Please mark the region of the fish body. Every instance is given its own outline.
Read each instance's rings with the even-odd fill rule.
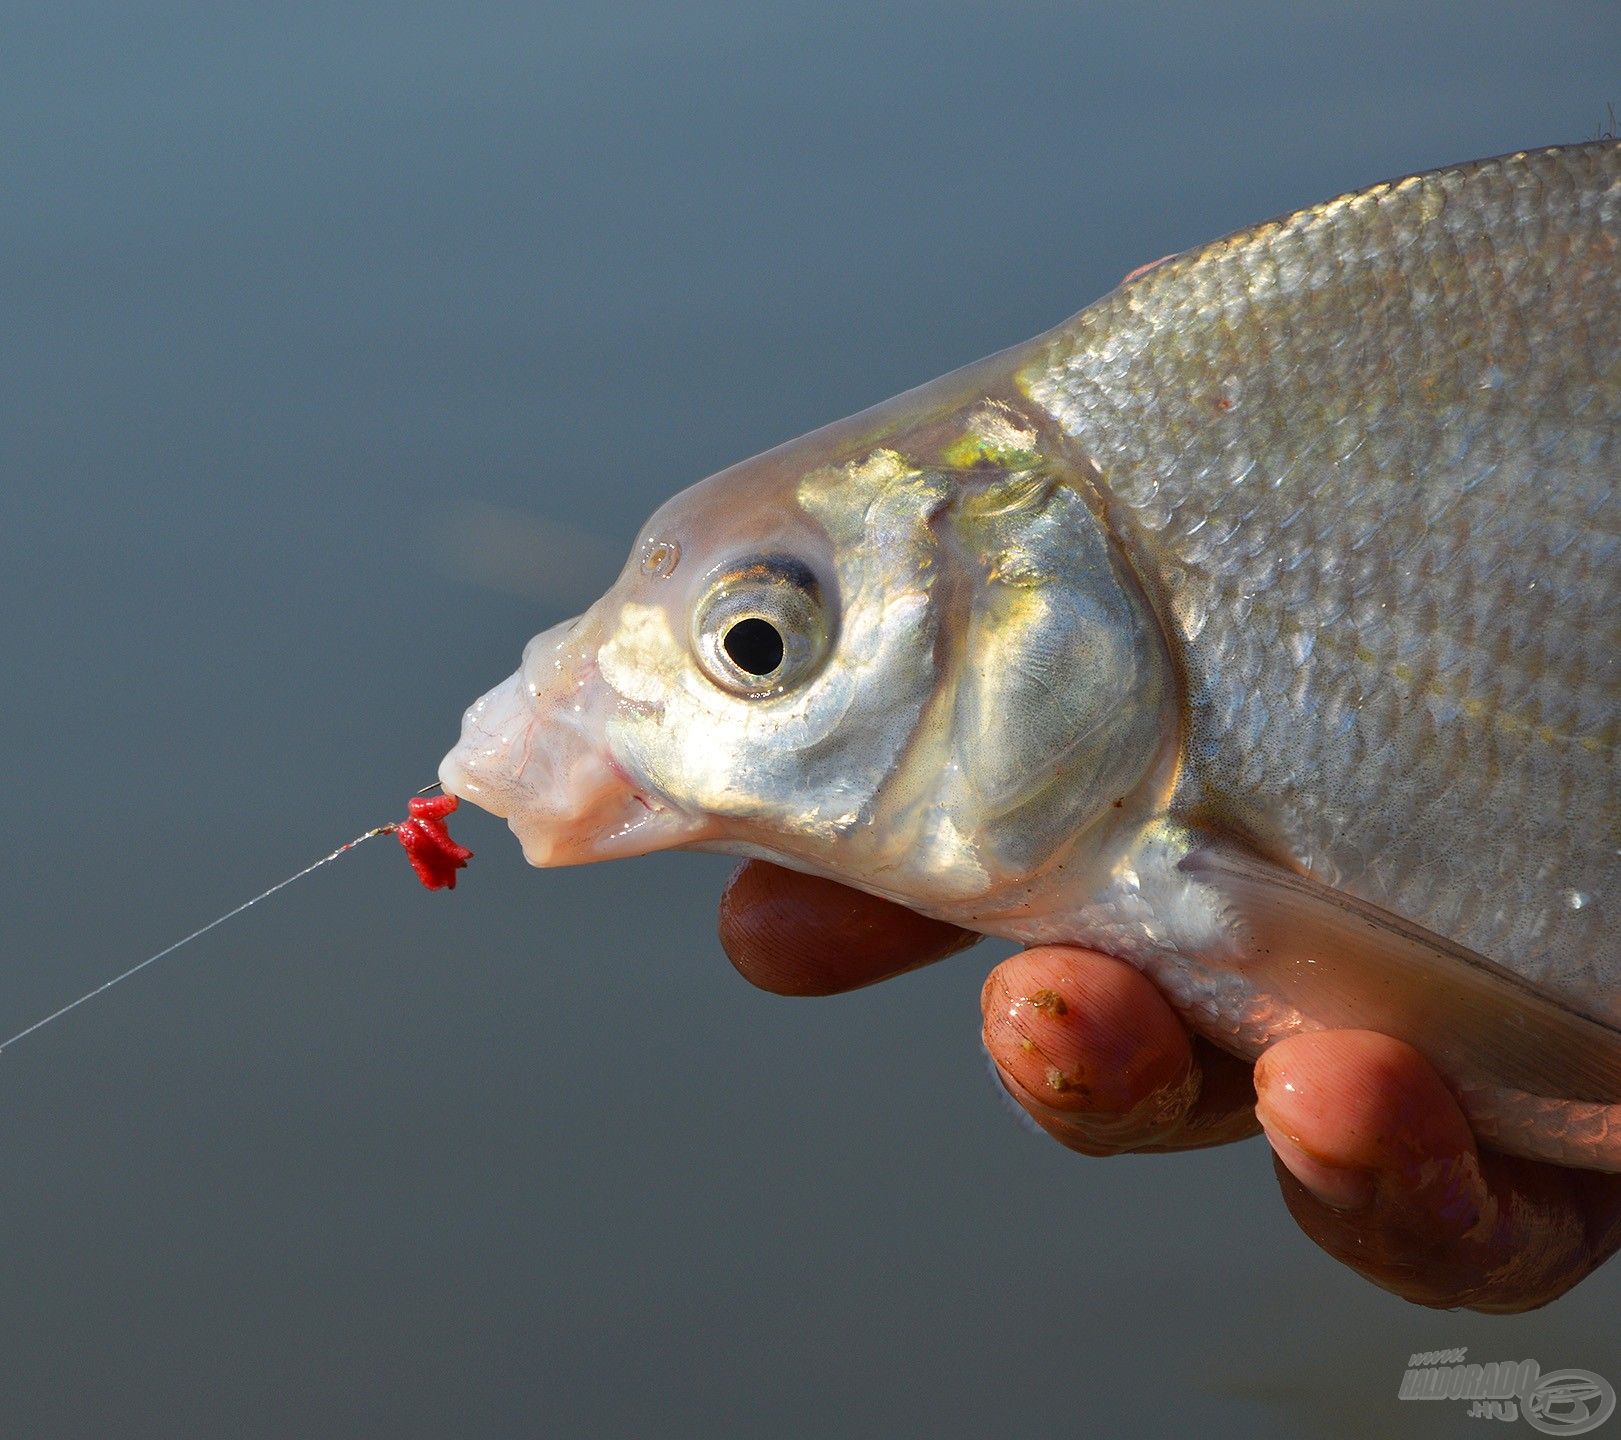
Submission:
[[[1621,465],[1621,150],[1605,143],[1445,170],[1335,200],[1165,264],[1076,318],[1023,373],[1032,398],[1057,418],[1097,472],[1114,531],[1156,583],[1185,669],[1190,727],[1183,806],[1208,802],[1308,871],[1484,953],[1508,957],[1523,975],[1621,1015],[1616,953],[1617,837],[1616,654],[1621,650],[1615,488]]]
[[[519,673],[473,705],[441,772],[446,788],[507,816],[534,863],[565,863],[682,845],[759,856],[836,878],[988,934],[1099,945],[1145,969],[1199,1031],[1245,1057],[1300,1029],[1361,1024],[1412,1040],[1448,1074],[1481,1135],[1504,1150],[1621,1170],[1621,823],[1618,819],[1618,473],[1621,469],[1621,143],[1593,142],[1472,163],[1392,182],[1295,213],[1155,265],[1046,335],[703,481],[654,515],[617,584],[584,616],[532,640]]]

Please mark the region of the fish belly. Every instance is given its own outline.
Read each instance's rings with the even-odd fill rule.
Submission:
[[[1251,229],[1158,266],[1055,330],[1020,383],[1070,437],[1095,479],[1107,520],[1155,596],[1184,673],[1186,740],[1178,809],[1215,816],[1316,877],[1484,954],[1598,1017],[1621,1018],[1621,833],[1617,704],[1621,619],[1616,486],[1621,450],[1621,142],[1601,142],[1508,156],[1384,184]]]

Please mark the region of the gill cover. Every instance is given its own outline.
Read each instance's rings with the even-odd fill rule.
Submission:
[[[1127,802],[1134,816],[1167,796],[1177,733],[1172,667],[1161,631],[1148,603],[1079,489],[1045,467],[1019,472],[961,477],[952,517],[952,537],[970,581],[952,733],[953,753],[940,808],[979,839],[979,851],[1000,884],[1019,879],[1064,852],[1101,817],[1125,830]]]

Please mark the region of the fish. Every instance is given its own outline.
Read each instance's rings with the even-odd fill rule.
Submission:
[[[1606,140],[1513,153],[1391,180],[1257,225],[1151,265],[1049,332],[699,481],[656,510],[611,588],[582,614],[530,639],[516,673],[472,704],[439,773],[445,790],[505,818],[531,864],[554,867],[684,847],[754,857],[836,880],[988,936],[1094,946],[1139,967],[1199,1034],[1249,1060],[1289,1034],[1354,1025],[1411,1042],[1442,1071],[1482,1141],[1508,1154],[1621,1172],[1621,983],[1617,728],[1621,421],[1621,142]]]

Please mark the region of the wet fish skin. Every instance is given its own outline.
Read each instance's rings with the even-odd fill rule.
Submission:
[[[1621,615],[1615,488],[1621,456],[1621,146],[1601,143],[1517,155],[1414,177],[1317,206],[1163,264],[1063,326],[1020,379],[1094,466],[1112,529],[1156,583],[1185,668],[1189,741],[1178,810],[1206,807],[1323,880],[1420,922],[1582,1005],[1620,1018],[1621,766],[1616,704]]]
[[[535,638],[517,675],[475,704],[441,772],[446,788],[506,816],[535,864],[569,863],[680,845],[762,856],[839,879],[990,934],[1097,944],[1140,965],[1200,1031],[1244,1056],[1304,1027],[1367,1024],[1418,1043],[1451,1079],[1480,1134],[1514,1153],[1621,1170],[1621,961],[1616,950],[1616,470],[1621,451],[1621,310],[1617,294],[1621,146],[1609,143],[1524,153],[1413,177],[1288,216],[1158,265],[1046,335],[710,478],[660,508],[616,585],[582,618]],[[787,641],[782,670],[758,685],[726,658],[723,626],[754,612],[775,618]]]

